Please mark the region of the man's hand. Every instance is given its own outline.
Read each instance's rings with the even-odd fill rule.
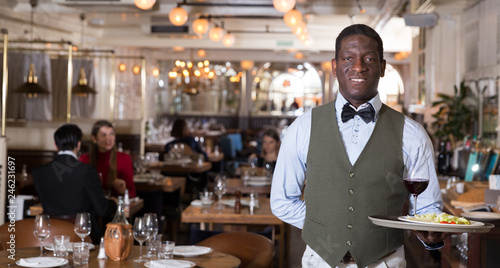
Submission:
[[[120,194],[124,194],[126,189],[126,184],[124,180],[117,178],[113,181],[113,186],[116,191]]]
[[[453,233],[436,232],[428,231],[423,231],[411,230],[411,232],[421,239],[420,240],[429,245],[430,245],[443,241]]]

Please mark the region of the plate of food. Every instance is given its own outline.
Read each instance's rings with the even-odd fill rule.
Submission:
[[[473,211],[471,212],[465,212],[460,215],[463,216],[463,217],[474,220],[489,221],[493,221],[500,220],[500,213],[494,212],[493,212]]]
[[[464,233],[484,233],[488,232],[496,226],[490,223],[485,223],[472,221],[471,224],[462,224],[442,223],[418,221],[411,218],[406,218],[407,216],[379,215],[373,215],[368,217],[374,225],[391,228],[411,230],[426,231],[441,232]]]
[[[476,221],[470,221],[464,217],[459,217],[444,213],[437,214],[435,213],[427,213],[422,215],[408,216],[399,216],[398,219],[404,221],[418,223],[437,225],[448,224],[452,227],[457,226],[465,225],[474,226],[483,226],[484,223]]]

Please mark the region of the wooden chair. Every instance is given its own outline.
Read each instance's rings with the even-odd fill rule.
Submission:
[[[268,268],[272,266],[274,251],[274,246],[271,240],[262,235],[249,232],[226,232],[224,233],[216,234],[198,243],[197,245],[209,247],[215,251],[222,252],[238,257],[241,262],[240,268]]]
[[[34,222],[35,218],[28,218],[17,221],[14,223],[6,222],[4,225],[0,226],[0,250],[4,250],[10,247],[7,243],[11,239],[10,236],[15,235],[15,248],[40,247],[40,241],[33,235]],[[59,235],[66,235],[70,236],[70,241],[73,242],[81,241],[74,231],[74,224],[65,220],[50,218],[51,232],[49,239],[44,241],[44,245],[52,242],[51,236]],[[87,242],[92,243],[90,236],[87,236],[85,240]]]

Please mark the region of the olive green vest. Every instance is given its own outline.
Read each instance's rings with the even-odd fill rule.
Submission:
[[[402,139],[404,123],[404,116],[385,105],[381,109],[373,132],[365,147],[354,165],[351,165],[345,150],[338,128],[335,110],[335,100],[312,110],[311,134],[307,162],[307,180],[305,190],[306,214],[302,236],[304,241],[330,265],[334,267],[339,263],[344,255],[349,251],[359,267],[364,267],[374,262],[402,245],[404,241],[403,230],[375,226],[368,218],[371,215],[401,215],[402,208],[407,192],[403,184],[403,174],[404,166],[402,150]]]

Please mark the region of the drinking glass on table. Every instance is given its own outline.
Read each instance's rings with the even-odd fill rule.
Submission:
[[[145,213],[143,217],[144,221],[144,224],[147,229],[149,233],[149,236],[147,242],[147,248],[148,252],[147,257],[151,257],[151,245],[155,244],[154,238],[155,238],[159,230],[157,215],[156,213]]]
[[[84,241],[85,237],[89,235],[91,232],[91,225],[90,214],[85,212],[83,213],[78,213],[76,214],[74,230],[77,235],[82,239],[82,244]]]
[[[49,237],[51,233],[50,219],[49,215],[37,215],[35,219],[33,232],[35,236],[40,242],[40,256],[43,256],[43,241]]]
[[[226,179],[225,175],[219,174],[215,177],[214,192],[218,197],[219,202],[218,203],[218,209],[221,210],[222,210],[222,198],[223,194],[225,194],[227,189],[226,188]]]
[[[142,253],[142,248],[144,241],[148,240],[150,234],[148,229],[145,224],[144,218],[142,217],[137,217],[134,222],[133,231],[133,235],[137,242],[139,242],[140,246],[140,254],[138,259],[134,260],[134,262],[144,262],[147,260],[143,258]]]
[[[427,187],[429,183],[429,179],[427,178],[404,178],[404,184],[406,188],[413,197],[414,201],[414,210],[413,216],[417,216],[417,196],[424,191]]]
[[[175,246],[175,242],[173,241],[165,241],[161,242],[159,247],[158,250],[158,258],[159,260],[168,259],[173,259],[173,253]]]

